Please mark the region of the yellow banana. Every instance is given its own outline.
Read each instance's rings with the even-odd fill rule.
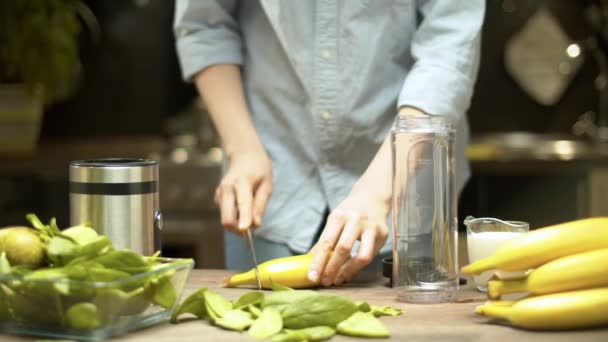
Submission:
[[[534,268],[554,259],[586,251],[604,248],[608,248],[608,217],[597,217],[568,222],[534,230],[509,240],[500,245],[492,256],[476,261],[462,268],[463,273],[471,275],[494,269],[498,269],[506,271],[522,271]]]
[[[501,302],[490,302],[476,308],[476,313],[491,317],[509,321],[513,326],[537,330],[559,330],[594,327],[608,325],[608,287],[599,288],[551,294],[547,295],[530,297],[519,301],[511,305],[505,305],[495,304]]]
[[[490,280],[488,283],[488,296],[492,299],[496,299],[505,294],[517,292],[529,292],[535,294],[544,294],[605,286],[608,286],[608,248],[605,248],[596,250],[580,253],[556,259],[545,264],[531,271],[525,278],[501,280]]]
[[[307,273],[312,260],[312,254],[304,254],[295,256],[280,258],[268,261],[263,263],[258,266],[259,274],[263,288],[267,289],[271,289],[271,282],[277,283],[292,288],[305,288],[317,286],[320,283],[308,281]],[[234,275],[224,282],[224,286],[229,287],[234,287],[242,285],[257,285],[255,270],[253,269],[246,272]]]

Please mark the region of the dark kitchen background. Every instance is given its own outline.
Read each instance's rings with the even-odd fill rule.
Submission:
[[[63,226],[69,224],[69,210],[67,180],[67,161],[77,158],[103,156],[149,157],[159,160],[161,180],[160,203],[165,217],[164,254],[171,256],[195,256],[197,267],[223,267],[222,233],[212,201],[213,190],[218,180],[221,156],[216,137],[192,86],[181,81],[172,32],[173,0],[105,0],[87,2],[100,23],[101,35],[97,42],[85,31],[80,45],[82,66],[75,89],[64,99],[45,109],[37,150],[28,156],[0,156],[0,212],[2,224],[24,224],[24,213],[35,212],[45,220],[54,215]],[[608,164],[605,144],[600,141],[603,110],[601,92],[606,81],[602,66],[607,48],[598,20],[602,20],[601,1],[572,1],[488,0],[483,33],[481,66],[469,116],[474,145],[471,151],[473,175],[459,200],[459,220],[468,215],[529,221],[533,228],[586,216],[607,214]],[[514,40],[540,11],[547,12],[569,42],[569,57],[554,68],[561,73],[553,77],[564,83],[559,99],[542,105],[520,82],[535,82],[525,76],[530,68],[519,69],[517,63],[508,67],[507,48],[530,48],[525,44],[518,47]],[[537,21],[541,31],[546,22]],[[532,148],[548,147],[537,151]]]

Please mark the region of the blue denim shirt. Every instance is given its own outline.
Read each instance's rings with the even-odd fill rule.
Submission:
[[[184,79],[189,81],[197,73],[214,64],[241,64],[245,92],[254,125],[273,162],[273,189],[258,236],[287,245],[295,251],[304,252],[309,248],[326,207],[335,208],[348,194],[353,185],[369,164],[386,136],[400,106],[413,106],[433,115],[451,115],[459,118],[457,139],[458,183],[460,190],[470,175],[465,153],[468,134],[466,116],[478,67],[480,34],[485,8],[484,0],[309,0],[305,1],[247,0],[177,0],[175,15],[176,44]]]

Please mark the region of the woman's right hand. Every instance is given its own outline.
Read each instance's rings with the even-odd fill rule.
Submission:
[[[229,158],[229,167],[216,190],[215,195],[215,203],[219,207],[221,215],[221,222],[224,228],[240,233],[247,229],[261,225],[264,212],[272,190],[272,164],[267,154],[263,149],[234,153]]]

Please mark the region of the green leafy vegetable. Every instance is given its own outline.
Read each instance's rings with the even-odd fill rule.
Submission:
[[[177,299],[177,297],[174,286],[171,282],[171,276],[162,276],[162,277],[155,279],[151,282],[153,287],[154,295],[153,299],[156,303],[165,308],[169,308],[173,306],[173,305]]]
[[[263,309],[261,315],[254,321],[249,330],[249,335],[255,338],[260,339],[264,339],[269,337],[278,333],[282,330],[283,326],[283,321],[280,312],[275,309],[275,308],[271,306]]]
[[[61,232],[54,218],[46,226],[33,214],[28,214],[27,218],[34,228],[18,227],[32,232],[41,245],[42,264],[11,265],[10,256],[0,254],[0,277],[7,275],[0,282],[0,322],[4,318],[17,324],[34,325],[38,324],[54,328],[92,329],[121,320],[126,316],[139,315],[152,305],[162,308],[172,308],[178,299],[173,281],[184,278],[172,279],[179,264],[191,264],[192,260],[180,260],[167,262],[159,257],[159,252],[149,258],[129,250],[115,251],[109,237],[99,234],[88,225],[73,226]],[[180,305],[181,313],[193,311],[201,318],[208,318],[204,302],[196,310],[190,302]],[[2,230],[5,237],[10,231]],[[220,304],[216,310],[222,312]],[[147,276],[142,272],[151,272]],[[200,314],[201,307],[204,315]]]
[[[10,296],[9,303],[14,319],[18,322],[25,322],[29,324],[35,324],[54,325],[61,324],[63,319],[63,307],[56,301],[57,295],[55,292],[50,295],[31,291],[19,286],[13,287],[14,294]]]
[[[10,317],[9,302],[9,298],[12,292],[9,288],[4,285],[5,284],[0,283],[0,321],[5,321],[9,319]]]
[[[145,261],[144,257],[139,254],[129,250],[114,250],[92,259],[93,260],[103,265],[104,267],[122,271],[132,274],[140,273],[148,271],[151,266]]]
[[[44,225],[35,214],[26,214],[26,219],[31,223],[32,227],[36,229],[41,231],[46,232],[51,230],[51,228]]]
[[[2,252],[0,255],[0,276],[5,275],[7,275],[11,273],[11,267],[10,263],[7,258],[5,252]]]
[[[90,258],[107,253],[113,249],[113,246],[110,240],[107,236],[99,236],[90,241],[85,244],[79,246],[77,252],[78,256],[81,258]]]
[[[93,229],[87,226],[83,225],[77,225],[79,226],[74,226],[66,229],[62,232],[57,233],[55,234],[64,237],[71,238],[72,241],[79,245],[84,245],[94,240],[99,237],[99,234]]]
[[[212,291],[207,290],[203,294],[205,301],[204,301],[206,308],[208,314],[214,321],[222,318],[225,313],[233,309],[232,303],[227,300],[223,297],[216,293]]]
[[[88,273],[87,280],[95,282],[110,282],[125,278],[130,276],[130,274],[119,270],[111,269],[101,266],[97,267],[92,267],[87,270]]]
[[[247,310],[251,313],[254,318],[256,318],[260,316],[262,312],[263,311],[256,306],[251,304],[247,306]]]
[[[295,290],[291,288],[283,285],[279,283],[276,283],[271,281],[271,287],[272,291],[293,291]]]
[[[307,342],[308,340],[308,336],[306,333],[299,331],[287,331],[282,333],[275,335],[271,338],[271,342]]]
[[[241,331],[249,328],[248,334],[257,339],[269,339],[273,341],[322,341],[330,339],[337,333],[353,336],[372,337],[388,337],[388,329],[374,316],[373,311],[383,315],[401,315],[402,310],[387,306],[371,306],[365,302],[353,302],[346,298],[335,295],[323,295],[316,291],[308,290],[284,290],[267,295],[258,291],[246,293],[237,299],[233,304],[222,296],[208,289],[203,288],[189,296],[175,311],[171,319],[175,324],[182,313],[191,313],[202,319],[207,319],[226,329]],[[259,309],[260,302],[263,309]]]
[[[173,313],[171,317],[171,323],[178,323],[180,315],[187,313],[193,314],[200,319],[208,319],[209,317],[206,310],[205,299],[204,293],[209,290],[206,288],[202,288],[192,294],[179,305],[178,307]]]
[[[322,341],[327,340],[333,337],[336,333],[335,329],[325,326],[319,326],[315,327],[312,327],[295,330],[286,329],[290,332],[302,333],[306,335],[308,341]]]
[[[367,312],[371,311],[371,307],[367,302],[363,301],[358,301],[354,303],[357,307],[359,311],[363,312]]]
[[[261,305],[261,304],[264,300],[264,294],[260,292],[256,291],[252,291],[254,292],[249,292],[241,296],[233,305],[235,309],[238,309],[243,308],[250,305]]]
[[[50,221],[48,226],[51,234],[58,235],[56,234],[61,234],[61,231],[58,226],[56,222],[56,220],[53,216]]]
[[[390,333],[383,323],[378,320],[375,316],[370,313],[357,312],[337,325],[337,331],[341,334],[360,337],[388,337]]]
[[[371,312],[375,317],[384,316],[397,316],[403,314],[403,310],[401,309],[389,306],[371,306]]]
[[[150,285],[137,288],[127,293],[128,295],[127,300],[122,309],[120,314],[127,315],[133,315],[138,314],[146,310],[152,303],[153,289]]]
[[[285,327],[294,329],[305,328],[315,326],[328,326],[333,327],[353,314],[358,311],[356,306],[353,302],[346,298],[334,295],[322,295],[318,296],[312,296],[301,299],[287,306],[282,310],[283,322]]]
[[[46,250],[47,257],[55,267],[60,267],[65,265],[77,256],[77,252],[78,248],[77,244],[71,240],[61,236],[53,236],[48,243]]]
[[[316,291],[310,290],[300,290],[296,291],[284,291],[274,292],[266,296],[262,305],[262,307],[277,305],[284,306],[296,302],[305,298],[312,297],[316,297],[320,295],[320,293]]]
[[[97,317],[97,308],[94,304],[90,303],[79,303],[72,306],[67,310],[66,315],[67,324],[72,328],[77,329],[93,329],[99,327],[100,323]]]
[[[239,309],[234,310],[229,310],[225,312],[221,318],[215,320],[215,324],[222,327],[227,329],[239,331],[243,331],[251,325],[253,321],[251,317],[250,313],[244,311]]]

